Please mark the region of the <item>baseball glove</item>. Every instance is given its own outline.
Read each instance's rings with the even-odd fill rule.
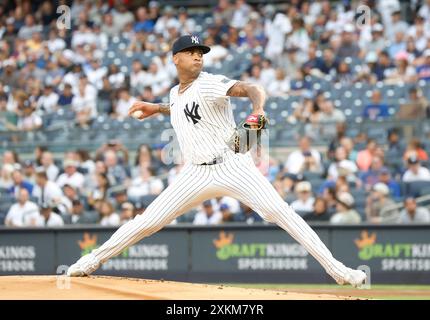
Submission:
[[[257,152],[260,156],[261,144],[261,135],[262,131],[268,123],[268,119],[263,115],[250,114],[246,119],[241,122],[235,130],[234,134],[230,138],[227,143],[230,148],[236,153],[247,153],[255,144],[257,147]]]

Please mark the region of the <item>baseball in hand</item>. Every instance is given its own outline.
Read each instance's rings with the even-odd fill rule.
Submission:
[[[144,113],[142,111],[138,110],[132,113],[132,117],[136,119],[140,119],[140,117],[142,117]]]

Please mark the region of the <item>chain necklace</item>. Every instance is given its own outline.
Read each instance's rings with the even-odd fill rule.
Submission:
[[[185,91],[192,85],[194,81],[192,81],[183,88],[181,89],[179,86],[179,94],[181,94]]]

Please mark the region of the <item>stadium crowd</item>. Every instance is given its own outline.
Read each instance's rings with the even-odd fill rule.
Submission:
[[[269,164],[259,167],[286,201],[307,221],[325,221],[335,224],[367,222],[376,223],[430,223],[430,214],[427,207],[418,205],[414,192],[405,192],[404,185],[416,181],[430,181],[429,160],[430,145],[417,136],[404,141],[400,129],[389,130],[383,144],[367,137],[364,131],[352,137],[347,135],[348,121],[344,109],[322,91],[307,85],[305,78],[309,75],[344,87],[363,82],[372,86],[369,102],[358,114],[366,121],[391,119],[390,102],[377,85],[408,85],[408,96],[403,99],[411,118],[430,118],[430,7],[430,0],[401,3],[397,1],[364,1],[371,9],[370,19],[366,25],[357,25],[356,1],[292,1],[288,4],[251,5],[242,0],[220,0],[214,8],[177,8],[154,1],[137,7],[130,1],[62,1],[6,1],[0,8],[0,131],[38,131],[50,126],[49,116],[61,110],[73,111],[76,127],[84,129],[92,126],[98,115],[103,114],[119,121],[126,119],[128,109],[136,99],[159,103],[177,82],[175,69],[169,51],[173,40],[183,34],[200,33],[211,50],[204,58],[209,71],[220,70],[231,52],[243,49],[252,51],[248,64],[239,79],[261,84],[271,97],[299,97],[294,112],[285,119],[285,124],[305,124],[306,134],[298,140],[298,148],[283,159],[271,158]],[[6,150],[1,156],[0,189],[2,202],[0,209],[6,226],[52,226],[87,223],[117,226],[142,213],[151,202],[178,174],[182,165],[165,165],[163,161],[163,145],[140,145],[136,150],[129,150],[119,141],[107,141],[95,152],[81,149],[67,152],[60,157],[49,150],[49,143],[35,147],[33,158],[22,161],[14,150]],[[186,214],[173,223],[217,224],[235,221],[250,223],[261,222],[261,218],[249,208],[233,199],[225,197],[204,202],[198,209]],[[312,145],[319,135],[314,129],[320,124],[336,123],[336,135],[323,153]],[[61,29],[58,24],[57,5],[70,5],[71,28]],[[112,45],[124,54],[125,60],[112,56]],[[400,166],[390,166],[389,158],[402,159]],[[316,187],[315,180],[322,182]]]

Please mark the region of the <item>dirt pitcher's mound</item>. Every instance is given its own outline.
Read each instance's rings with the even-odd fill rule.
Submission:
[[[334,295],[303,293],[269,290],[239,288],[216,285],[197,284],[180,282],[148,280],[141,279],[99,276],[93,276],[82,278],[69,278],[62,276],[1,276],[0,281],[0,299],[40,299],[44,300],[63,299],[140,299],[149,300],[153,299],[162,300],[174,299],[179,300],[200,299],[209,300],[213,299],[222,300],[238,299],[249,300],[255,299],[262,300],[288,299],[301,300],[319,299],[324,300],[351,299],[351,297],[343,297]]]

